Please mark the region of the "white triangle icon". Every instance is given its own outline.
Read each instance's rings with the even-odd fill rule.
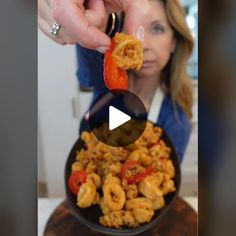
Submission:
[[[112,106],[109,106],[109,129],[110,131],[113,130],[123,124],[132,119],[131,118],[131,117],[123,112]]]

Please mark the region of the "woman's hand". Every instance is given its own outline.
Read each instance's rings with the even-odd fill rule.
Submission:
[[[124,11],[126,14],[125,24],[126,32],[129,34],[135,34],[137,28],[142,22],[146,15],[147,10],[149,6],[148,0],[86,0],[88,1],[80,0],[39,0],[38,5],[39,27],[43,33],[56,42],[63,45],[68,44],[75,44],[77,43],[84,47],[97,50],[104,53],[106,49],[110,46],[110,39],[103,31],[106,25],[108,12],[117,12]],[[53,36],[50,32],[52,26],[56,21],[61,27],[58,32],[58,35]]]
[[[91,0],[87,1],[86,10],[83,4],[84,0],[53,0],[49,3],[50,0],[38,0],[38,17],[39,27],[45,35],[46,35],[54,41],[62,45],[69,44],[74,44],[78,43],[82,46],[93,49],[97,49],[100,47],[109,47],[110,43],[110,39],[105,33],[100,30],[106,23],[107,16],[105,8],[103,1]],[[56,36],[51,35],[50,31],[52,26],[56,22],[62,26]]]
[[[107,11],[110,12],[119,12],[124,11],[125,13],[125,30],[127,34],[130,34],[134,36],[137,36],[137,34],[141,34],[138,38],[142,41],[143,41],[142,37],[144,33],[143,31],[138,27],[142,25],[145,20],[148,16],[148,10],[149,10],[151,6],[150,5],[149,0],[104,0],[105,6]],[[136,31],[139,30],[139,32]]]

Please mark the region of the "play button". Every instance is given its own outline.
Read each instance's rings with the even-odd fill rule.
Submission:
[[[92,131],[99,141],[111,146],[118,147],[126,146],[132,143],[138,139],[142,134],[146,126],[147,117],[147,113],[145,108],[141,100],[134,94],[126,90],[114,90],[110,91],[106,91],[96,98],[96,99],[91,106],[89,111],[85,117],[89,122],[89,131]]]
[[[109,129],[110,131],[113,130],[118,127],[130,120],[131,120],[131,117],[123,112],[112,106],[109,106]]]

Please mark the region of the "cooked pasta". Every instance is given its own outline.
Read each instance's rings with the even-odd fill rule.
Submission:
[[[151,221],[155,212],[165,206],[165,195],[176,190],[173,179],[175,175],[175,170],[172,162],[169,157],[171,151],[161,139],[162,129],[154,126],[151,122],[148,122],[145,130],[141,137],[133,143],[125,147],[112,147],[100,142],[91,132],[84,131],[81,137],[87,147],[77,152],[74,163],[71,168],[71,176],[77,173],[77,186],[71,191],[77,195],[77,206],[83,208],[89,207],[98,203],[104,215],[99,218],[99,222],[106,227],[120,228],[125,227],[136,227],[144,223]]]

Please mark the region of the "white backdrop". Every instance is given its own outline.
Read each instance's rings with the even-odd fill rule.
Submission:
[[[38,162],[39,166],[38,173],[39,180],[47,183],[49,197],[59,197],[64,195],[64,186],[63,175],[65,162],[69,152],[78,135],[78,118],[73,117],[72,100],[77,97],[77,83],[75,74],[76,70],[76,63],[74,46],[60,46],[52,42],[39,31],[38,38],[38,131],[39,137],[38,154]]]

